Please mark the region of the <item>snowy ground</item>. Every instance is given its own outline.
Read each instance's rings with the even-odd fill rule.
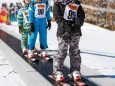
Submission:
[[[115,35],[115,31],[112,32],[99,27],[94,25],[89,24],[85,23],[87,24],[84,24],[83,28],[82,26],[83,35],[81,39],[80,47],[81,51],[82,51],[86,52],[85,51],[88,53],[83,53],[81,54],[83,59],[83,64],[84,64],[93,69],[95,69],[105,75],[115,75],[115,47],[114,49],[115,45],[115,38],[114,40]],[[89,53],[94,53],[92,54],[87,54]]]
[[[103,74],[103,75],[110,76],[115,79],[115,37],[114,39],[115,35],[115,31],[112,32],[112,31],[105,30],[104,28],[101,28],[97,26],[86,23],[85,23],[83,27],[82,28],[82,32],[83,34],[81,38],[80,45],[82,60],[82,64],[90,68]],[[55,50],[57,49],[57,42],[58,44],[56,36],[57,24],[54,22],[52,22],[52,26],[51,30],[48,31],[48,44],[50,49]],[[19,34],[18,31],[17,23],[15,22],[11,24],[13,25],[11,26],[6,26],[6,27],[14,32],[17,32],[15,33]],[[8,69],[9,70],[4,70],[4,69],[1,65],[0,67],[0,71],[2,72],[1,70],[3,70],[7,72],[8,71],[10,70]],[[4,76],[4,74],[3,73],[0,73],[0,76]],[[3,78],[2,77],[0,81],[4,79],[5,78]],[[4,84],[3,82],[0,82],[0,84]],[[37,39],[37,43],[38,41],[39,36]],[[7,86],[11,86],[12,85],[5,85]],[[18,85],[21,86],[25,86],[23,85]],[[6,86],[4,85],[2,85],[4,86]]]
[[[26,84],[21,79],[20,76],[15,71],[9,63],[5,58],[1,52],[0,50],[0,86],[26,86]],[[1,50],[1,49],[0,49]]]
[[[115,47],[114,49],[115,45],[115,38],[114,40],[115,35],[115,31],[112,32],[104,29],[105,28],[101,28],[97,26],[86,23],[85,23],[83,27],[82,26],[82,30],[83,34],[81,38],[80,45],[81,52],[85,52],[83,53],[81,53],[82,59],[82,64],[87,65],[85,66],[89,66],[88,67],[100,72],[105,75],[115,75]],[[50,31],[48,31],[48,43],[50,48],[53,49],[57,49],[57,40],[55,36],[56,34],[56,29],[57,27],[55,23],[52,23],[55,25],[52,25],[52,30]]]

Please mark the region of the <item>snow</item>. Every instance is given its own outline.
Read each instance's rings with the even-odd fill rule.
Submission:
[[[115,47],[114,49],[115,45],[115,38],[114,40],[115,35],[115,31],[110,31],[100,27],[93,25],[92,25],[88,23],[84,23],[84,25],[82,27],[82,36],[80,42],[80,47],[82,60],[82,64],[90,68],[103,74],[104,75],[111,75],[111,76],[115,75]],[[49,29],[47,33],[48,35],[48,43],[49,49],[56,50],[58,46],[58,42],[56,36],[57,26],[56,22],[52,22],[52,27],[50,31]],[[13,26],[5,26],[8,28],[14,32],[15,32],[19,35],[17,24],[17,22],[13,22],[12,25]],[[6,74],[3,74],[1,70],[0,77],[1,76],[9,74],[6,72]],[[39,34],[37,38],[37,43],[39,43]],[[0,67],[0,70],[4,69],[6,68]],[[5,60],[1,60],[2,63]],[[10,71],[8,70],[10,69],[7,70],[5,71]],[[3,79],[4,78],[0,79],[3,80]],[[38,44],[37,46],[39,46]]]
[[[115,75],[115,47],[114,49],[115,45],[115,38],[114,40],[115,35],[115,31],[110,31],[105,29],[88,23],[84,23],[83,27],[82,28],[82,36],[80,42],[80,48],[81,52],[84,52],[82,53],[81,54],[82,60],[82,64],[85,65],[90,68],[100,72],[105,75]],[[58,42],[56,36],[57,26],[56,22],[52,22],[52,26],[51,30],[49,30],[47,34],[48,34],[48,43],[49,49],[56,50],[58,46]],[[39,42],[39,37],[38,35],[37,42]]]
[[[83,51],[90,52],[90,53],[92,52],[96,55],[86,54],[88,53],[83,53],[81,54],[82,58],[82,62],[83,60],[82,64],[87,65],[85,66],[89,66],[88,67],[100,72],[105,75],[115,75],[115,47],[114,49],[115,45],[115,38],[114,40],[115,35],[115,31],[112,32],[112,31],[105,30],[104,28],[101,28],[97,26],[86,23],[85,23],[83,27],[82,28],[83,35],[81,39],[80,45],[80,49]]]
[[[82,28],[82,36],[80,42],[80,49],[82,53],[81,53],[82,59],[82,61],[83,59],[82,64],[86,65],[91,68],[95,69],[99,68],[97,69],[104,68],[102,69],[106,68],[105,69],[109,68],[111,69],[115,67],[114,64],[115,66],[115,47],[114,49],[115,45],[115,38],[114,40],[115,35],[115,31],[110,31],[100,27],[86,23],[85,22]],[[58,46],[58,42],[56,36],[57,26],[56,22],[52,22],[52,26],[51,30],[49,30],[47,31],[48,37],[48,43],[49,49],[54,50],[56,50]],[[14,28],[11,27],[13,26],[8,26],[10,29],[11,30],[17,33],[18,34],[19,34],[17,26],[16,27],[17,23],[15,22],[13,23],[12,23]],[[37,38],[37,43],[39,43],[39,34]],[[98,61],[98,65],[97,63]]]
[[[83,27],[82,28],[82,34],[83,34],[80,41],[80,49],[82,53],[81,54],[82,60],[82,64],[90,68],[103,74],[104,75],[109,75],[114,76],[115,74],[115,37],[115,31],[110,31],[100,27],[93,25],[92,25],[88,23],[84,23]],[[10,65],[9,63],[2,54],[0,51],[0,85],[5,86],[26,86],[26,85],[21,79],[15,71]],[[49,30],[47,34],[48,34],[48,43],[49,49],[56,50],[58,46],[58,42],[56,37],[57,25],[55,22],[52,22],[52,26],[51,30]],[[18,23],[14,22],[13,21],[12,26],[5,26],[7,27],[14,32],[16,32],[19,36],[17,24]],[[17,1],[21,2],[24,0],[0,0],[0,6],[1,4],[1,3],[6,2],[8,3],[12,2],[16,3]],[[38,35],[37,42],[39,42],[38,38],[40,37]],[[52,2],[51,5],[53,4]]]
[[[100,72],[105,75],[115,75],[115,47],[114,49],[115,45],[115,38],[114,40],[115,35],[115,31],[110,31],[100,27],[86,23],[85,22],[82,28],[82,36],[80,42],[80,48],[81,52],[85,52],[86,53],[81,53],[82,59],[82,64],[87,65],[85,66],[89,66],[88,67]],[[49,48],[54,50],[57,49],[57,41],[56,34],[57,26],[55,22],[52,25],[52,27],[50,31],[48,31],[48,42]]]
[[[9,63],[2,54],[0,50],[0,86],[27,86],[21,79],[14,69],[13,69]]]
[[[0,3],[9,3],[7,4],[11,3],[22,2],[24,1],[22,0],[0,0]]]
[[[81,41],[81,46],[80,44],[81,49],[84,49],[94,51],[106,53],[110,53],[114,55],[115,55],[115,49],[112,47],[115,47],[115,39],[112,37],[115,37],[115,31],[111,32],[113,31],[109,31],[103,28],[96,26],[86,23],[85,23],[83,27],[82,28],[83,35]],[[90,45],[91,46],[86,46],[86,45]],[[85,42],[85,46],[84,44]]]

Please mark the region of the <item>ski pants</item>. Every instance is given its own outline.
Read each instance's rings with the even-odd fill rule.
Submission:
[[[10,21],[12,21],[10,22],[15,21],[15,14],[11,14],[10,17]]]
[[[80,71],[81,59],[79,47],[79,43],[80,39],[81,36],[75,35],[71,37],[71,42],[70,43],[66,43],[61,37],[58,41],[59,41],[58,44],[58,50],[56,54],[53,59],[53,72],[59,71],[63,71],[63,67],[64,61],[67,55],[68,48],[69,46],[69,50],[70,64],[70,70],[71,72],[76,71],[74,70]]]
[[[29,50],[33,50],[35,46],[37,35],[39,31],[39,36],[40,48],[42,49],[46,49],[48,47],[47,44],[47,31],[46,24],[46,20],[42,20],[45,22],[40,21],[42,22],[38,21],[40,22],[36,22],[35,21],[34,26],[35,31],[31,33],[31,36],[30,34],[28,42],[29,48]],[[40,19],[39,18],[39,20],[40,20]]]
[[[22,50],[23,48],[27,48],[28,40],[28,33],[23,32],[21,35],[21,46]]]
[[[24,48],[28,48],[28,38],[29,30],[30,26],[28,25],[27,25],[23,27],[23,33],[21,35],[21,48],[23,49]]]

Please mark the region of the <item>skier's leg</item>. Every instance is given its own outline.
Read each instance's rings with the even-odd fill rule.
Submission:
[[[27,52],[27,45],[28,37],[28,33],[24,33],[26,32],[22,33],[21,40],[21,46],[23,54]]]
[[[10,20],[12,23],[12,14],[10,14]]]
[[[63,39],[59,39],[58,42],[58,49],[56,54],[53,59],[53,70],[54,72],[59,71],[63,71],[63,64],[67,54],[68,45]]]
[[[13,14],[13,21],[15,21],[15,14]]]
[[[35,45],[36,40],[38,32],[36,29],[38,28],[35,28],[35,31],[30,33],[32,34],[28,36],[28,49],[30,50],[34,50],[32,49],[36,46]]]
[[[34,57],[34,55],[32,51],[34,49],[37,36],[38,31],[38,27],[33,28],[36,30],[33,32],[32,31],[30,36],[29,34],[28,41],[28,51],[29,55],[28,53],[28,58],[30,58]]]
[[[13,23],[13,14],[11,14],[11,20]]]
[[[47,43],[47,31],[46,24],[46,20],[43,21],[43,19],[39,29],[39,35],[40,47],[41,49],[45,49],[48,48]]]
[[[23,31],[21,41],[21,45],[23,53],[26,53],[28,48],[28,37],[30,26],[25,26],[24,28],[23,26]]]
[[[62,81],[64,80],[63,72],[62,74],[64,61],[65,60],[67,53],[68,48],[68,44],[62,39],[59,38],[58,41],[59,41],[58,45],[58,49],[56,54],[53,59],[53,69],[54,77],[57,79],[55,80]]]
[[[80,36],[74,35],[72,38],[70,45],[69,53],[70,59],[70,69],[72,73],[74,78],[78,78],[78,74],[80,78],[80,71],[81,59],[79,47]]]
[[[81,59],[79,47],[80,36],[74,35],[72,38],[70,45],[69,51],[70,61],[70,69],[72,73],[75,69],[76,70],[80,71]]]
[[[46,53],[46,48],[48,48],[47,43],[47,31],[46,24],[46,20],[41,22],[43,23],[40,25],[39,32],[39,39],[40,43],[41,53],[42,58],[44,58],[48,56],[47,51]]]

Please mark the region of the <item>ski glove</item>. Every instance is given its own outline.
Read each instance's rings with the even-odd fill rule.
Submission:
[[[51,28],[51,20],[48,20],[47,23],[47,27],[49,31]]]
[[[80,18],[76,18],[74,21],[74,23],[72,25],[73,28],[80,27],[82,26],[84,21]]]
[[[33,23],[30,23],[30,32],[34,32],[34,27]]]
[[[21,26],[19,26],[19,33],[22,34],[23,32],[23,27]]]

